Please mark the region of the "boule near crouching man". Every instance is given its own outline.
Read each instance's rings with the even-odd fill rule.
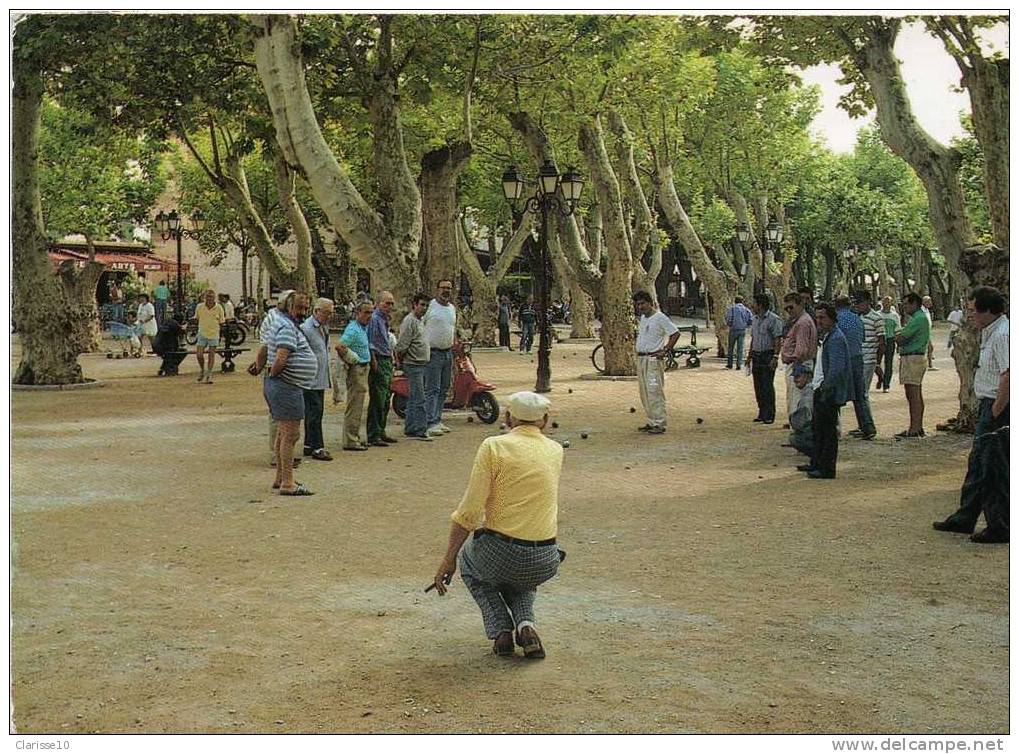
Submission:
[[[528,659],[544,659],[545,651],[535,628],[534,604],[537,586],[554,577],[562,560],[556,545],[558,488],[563,458],[563,446],[541,434],[548,420],[549,401],[536,393],[524,391],[509,396],[505,419],[510,432],[484,440],[478,450],[465,494],[453,515],[447,551],[432,582],[440,595],[445,595],[447,582],[456,571],[458,553],[461,577],[482,612],[486,636],[494,641],[493,652],[501,657],[514,655],[514,637]]]

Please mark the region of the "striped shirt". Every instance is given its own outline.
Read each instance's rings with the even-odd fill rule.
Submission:
[[[271,369],[275,361],[277,350],[283,348],[289,351],[285,366],[277,377],[288,383],[307,390],[314,389],[318,368],[318,360],[305,335],[291,318],[279,313],[270,324],[269,328],[263,327],[263,338],[266,342],[267,350],[267,366]]]
[[[864,327],[864,338],[862,346],[863,362],[868,365],[877,363],[878,342],[879,336],[884,336],[884,318],[881,313],[871,308],[867,313],[859,315]]]

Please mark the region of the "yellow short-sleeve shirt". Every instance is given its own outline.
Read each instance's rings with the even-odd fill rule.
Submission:
[[[198,332],[205,338],[212,339],[220,337],[220,326],[225,320],[225,314],[222,306],[218,302],[210,309],[204,302],[200,302],[196,308],[196,315],[198,322]]]
[[[544,436],[538,427],[522,424],[504,435],[487,438],[477,452],[467,488],[459,506],[452,514],[453,521],[468,530],[484,527],[519,539],[534,540],[550,539],[556,536],[558,487],[563,459],[563,449],[560,444]]]

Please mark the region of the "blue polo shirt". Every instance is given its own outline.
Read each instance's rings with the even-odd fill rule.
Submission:
[[[351,319],[340,338],[339,342],[344,344],[358,356],[362,364],[369,363],[371,359],[367,329],[355,319]]]

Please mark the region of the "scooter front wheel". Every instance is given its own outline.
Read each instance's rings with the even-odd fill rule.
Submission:
[[[406,417],[406,413],[408,398],[404,396],[393,392],[392,399],[392,408],[394,412],[399,418],[403,419]]]
[[[486,391],[478,394],[474,397],[473,408],[479,419],[484,423],[491,424],[497,421],[499,417],[499,406],[497,401],[492,393]]]

